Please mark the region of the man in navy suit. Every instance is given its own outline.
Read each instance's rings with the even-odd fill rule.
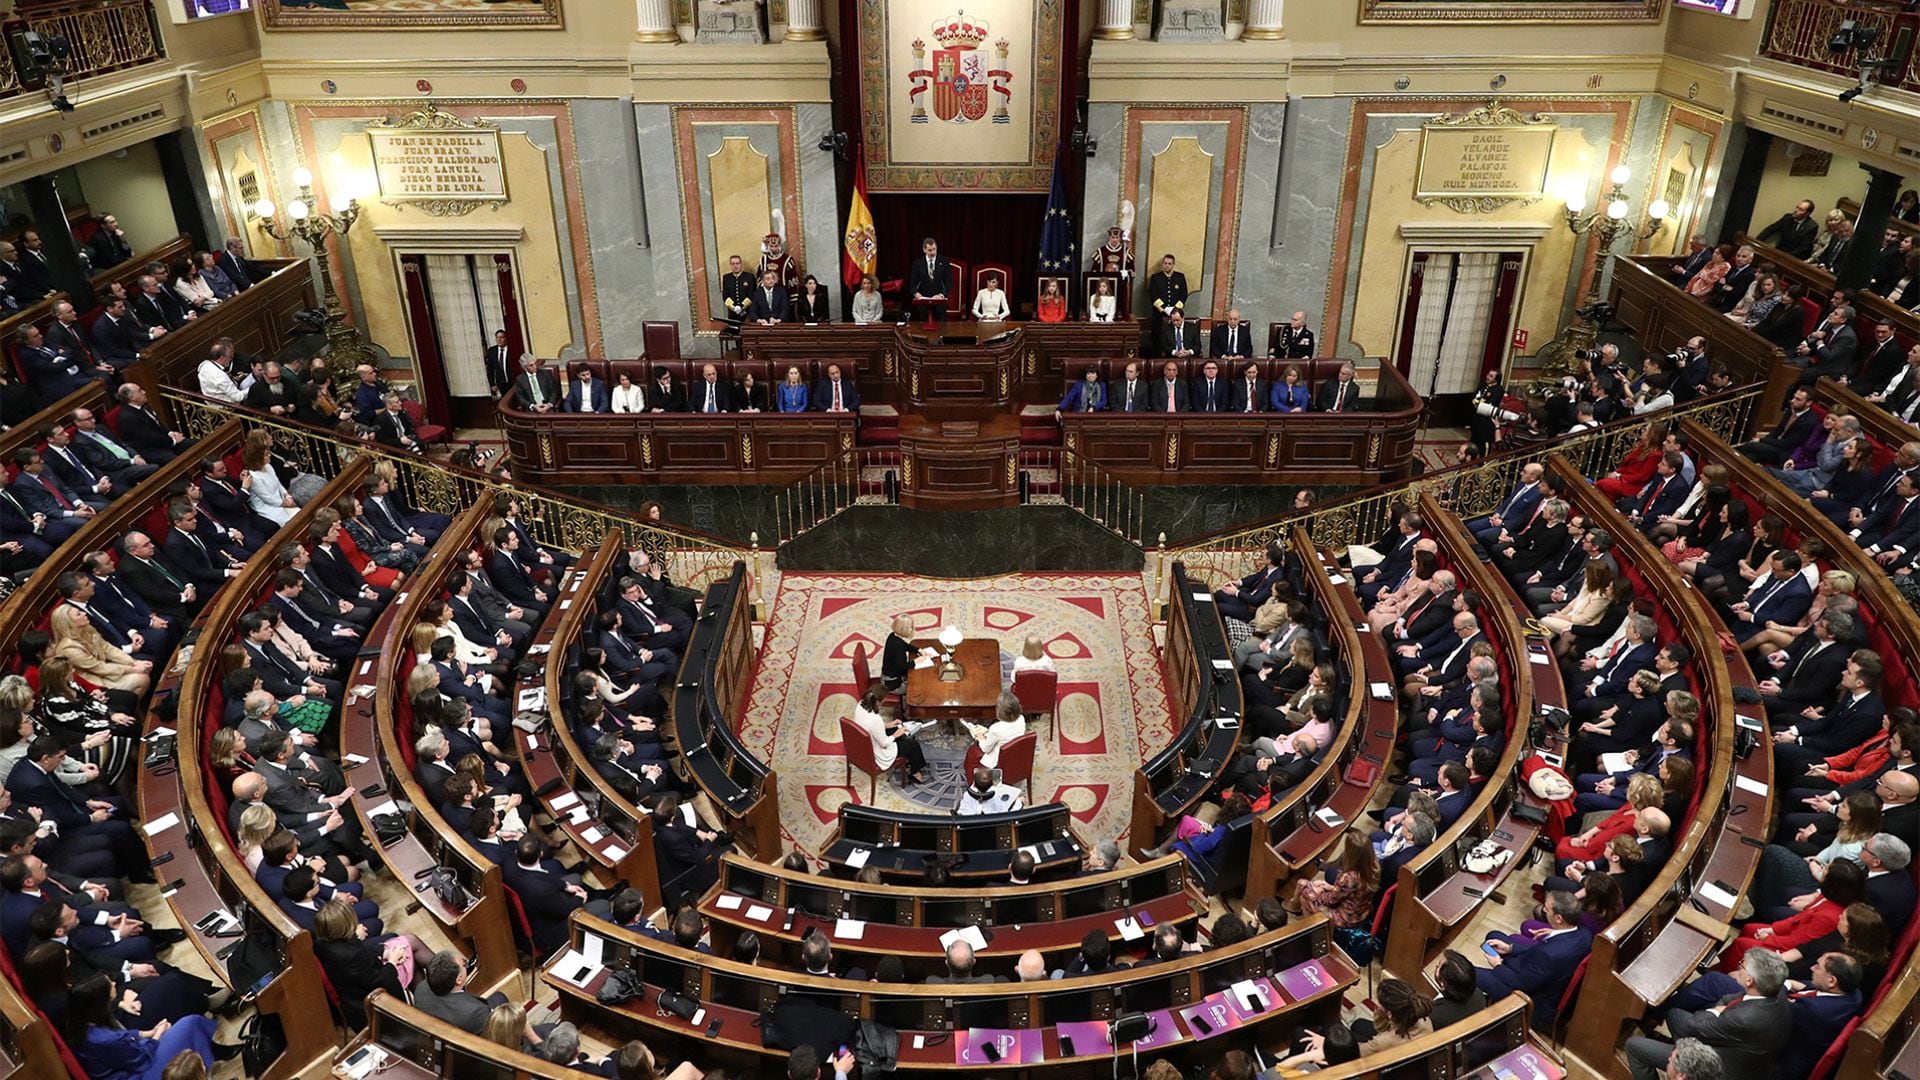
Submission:
[[[93,604],[117,624],[139,630],[151,655],[161,658],[169,656],[182,630],[177,622],[157,612],[129,585],[118,577],[113,559],[105,551],[96,551],[83,556],[83,566],[94,585]]]
[[[1213,413],[1229,411],[1231,407],[1229,388],[1227,382],[1221,378],[1219,364],[1210,360],[1203,365],[1201,374],[1194,378],[1188,397],[1193,411]]]
[[[376,607],[383,607],[391,597],[391,590],[376,587],[367,582],[338,547],[341,525],[337,521],[329,523],[313,522],[309,528],[309,555],[314,574],[338,597]]]
[[[1765,629],[1770,622],[1791,626],[1798,625],[1809,609],[1814,593],[1801,572],[1802,561],[1798,554],[1789,551],[1774,553],[1772,580],[1758,584],[1746,594],[1746,599],[1730,604],[1729,628],[1737,639],[1744,643]]]
[[[1907,840],[1885,831],[1867,839],[1859,859],[1867,871],[1866,901],[1882,914],[1893,934],[1897,937],[1915,911],[1916,887],[1909,869],[1911,862],[1911,848]]]
[[[148,330],[133,317],[123,299],[116,297],[109,301],[104,312],[94,323],[90,333],[95,356],[118,371],[138,361],[140,350],[153,339]]]
[[[154,275],[141,275],[136,281],[139,291],[129,300],[129,311],[145,326],[162,328],[169,331],[176,330],[197,317],[197,313],[188,308],[172,291],[164,287]]]
[[[1121,377],[1115,378],[1109,386],[1106,399],[1112,412],[1145,412],[1151,410],[1152,402],[1148,383],[1142,376],[1141,365],[1136,360],[1127,364]]]
[[[40,454],[30,447],[23,447],[16,451],[15,460],[20,472],[8,486],[9,492],[27,513],[45,516],[40,535],[57,547],[93,517],[95,509],[46,470],[46,465]]]
[[[516,859],[503,867],[504,882],[519,899],[531,925],[536,949],[544,955],[565,944],[568,939],[568,919],[572,911],[584,904],[589,898],[586,888],[568,876],[557,861],[543,857],[544,851],[540,841],[530,836],[522,838],[515,851]]]
[[[1877,733],[1887,710],[1878,690],[1881,678],[1881,663],[1865,649],[1851,656],[1841,676],[1837,695],[1826,704],[1809,706],[1797,715],[1782,715],[1778,720],[1789,725],[1773,729],[1775,768],[1781,775],[1796,776],[1815,763],[1862,744]]]
[[[1471,612],[1463,611],[1454,615],[1451,635],[1413,657],[1402,657],[1397,661],[1406,677],[1405,689],[1411,694],[1428,685],[1449,683],[1463,675],[1474,644],[1486,640],[1476,615]]]
[[[1148,392],[1150,411],[1161,413],[1173,413],[1189,411],[1188,385],[1179,376],[1179,364],[1170,360],[1163,365],[1161,378],[1149,385]]]
[[[1657,522],[1661,516],[1673,513],[1686,498],[1690,486],[1681,475],[1686,463],[1685,455],[1677,451],[1664,453],[1656,466],[1656,473],[1637,494],[1618,502],[1617,507],[1635,526],[1645,530],[1649,524]]]
[[[1778,467],[1812,435],[1819,425],[1819,418],[1812,410],[1811,389],[1802,387],[1795,390],[1785,412],[1777,425],[1765,436],[1741,445],[1739,449],[1742,455],[1767,467]]]
[[[88,385],[95,379],[79,360],[48,347],[40,328],[29,323],[16,330],[16,352],[24,375],[42,404],[49,404]]]
[[[564,411],[578,413],[585,412],[602,413],[611,412],[610,391],[602,381],[594,379],[590,368],[583,366],[575,370],[563,404]]]
[[[1541,501],[1542,493],[1540,481],[1545,472],[1544,464],[1531,461],[1522,467],[1519,480],[1514,489],[1491,515],[1466,522],[1470,532],[1486,547],[1494,547],[1503,535],[1510,541],[1516,537]]]
[[[858,413],[861,399],[852,379],[843,378],[842,370],[838,364],[829,364],[824,377],[816,383],[811,399],[811,408],[816,411]]]
[[[654,650],[667,649],[678,652],[689,639],[693,620],[682,612],[657,607],[646,594],[638,578],[623,575],[618,582],[619,591],[614,608],[620,611],[627,634]]]
[[[1920,496],[1920,481],[1911,473],[1904,473],[1896,478],[1892,497],[1880,501],[1860,519],[1850,533],[1857,544],[1880,565],[1891,570],[1912,564],[1915,553],[1920,550]]]
[[[1424,529],[1424,518],[1416,512],[1408,512],[1400,516],[1391,535],[1373,547],[1355,545],[1348,548],[1348,559],[1357,576],[1356,591],[1363,603],[1369,605],[1380,592],[1395,587],[1404,576],[1413,559],[1414,548]]]
[[[1274,585],[1282,579],[1282,569],[1285,559],[1285,549],[1276,541],[1269,544],[1266,550],[1266,565],[1243,578],[1237,583],[1229,583],[1214,592],[1214,602],[1221,615],[1250,622],[1256,610],[1270,599]]]
[[[1719,1057],[1726,1076],[1738,1078],[1776,1076],[1777,1057],[1791,1039],[1794,1025],[1789,1001],[1783,991],[1788,965],[1771,949],[1754,949],[1747,952],[1738,970],[1731,976],[1737,988],[1711,1008],[1699,1010],[1669,1009],[1665,1023],[1675,1039],[1696,1039]],[[1633,1080],[1655,1080],[1674,1054],[1673,1043],[1636,1035],[1625,1043],[1627,1063]],[[1825,1050],[1824,1044],[1814,1055],[1815,1061]]]
[[[75,495],[96,510],[105,509],[125,488],[115,483],[114,478],[97,473],[89,468],[72,445],[70,431],[63,425],[56,425],[46,434],[46,448],[43,458],[49,475],[58,479],[67,490],[70,497]]]
[[[1630,680],[1634,673],[1652,667],[1658,651],[1653,639],[1658,627],[1651,616],[1636,613],[1628,616],[1624,636],[1614,647],[1610,656],[1597,659],[1590,657],[1582,660],[1579,669],[1588,678],[1581,688],[1569,687],[1584,697],[1621,697],[1630,692]]]
[[[1841,639],[1851,638],[1856,625],[1853,615],[1839,610],[1825,611],[1815,620],[1810,632],[1801,634],[1785,649],[1772,652],[1753,663],[1757,671],[1769,674],[1756,687],[1771,718],[1797,715],[1807,707],[1821,703],[1830,696],[1844,670],[1849,651]]]
[[[136,883],[153,883],[155,879],[145,844],[134,831],[117,802],[107,799],[87,799],[53,775],[67,755],[64,747],[54,735],[36,736],[28,746],[26,759],[15,766],[4,785],[21,811],[34,807],[41,811],[41,820],[55,822],[65,843],[82,837],[90,842],[96,838],[112,849],[127,879]]]
[[[288,627],[305,640],[313,651],[339,664],[350,663],[360,652],[360,632],[350,625],[331,619],[317,618],[299,601],[307,586],[301,574],[291,568],[284,568],[276,573],[273,596],[269,602],[281,615]]]
[[[1580,923],[1580,901],[1572,892],[1556,891],[1548,892],[1544,905],[1548,930],[1532,947],[1514,953],[1502,942],[1494,941],[1493,948],[1501,953],[1493,968],[1476,970],[1476,985],[1492,1000],[1498,1000],[1517,990],[1528,994],[1534,1003],[1532,1023],[1537,1030],[1551,1030],[1562,997],[1574,974],[1591,949],[1593,934]]]
[[[1582,813],[1615,810],[1624,805],[1627,785],[1636,772],[1658,777],[1660,763],[1669,757],[1690,758],[1696,735],[1695,723],[1682,717],[1673,717],[1663,723],[1648,746],[1624,752],[1629,768],[1613,773],[1582,773],[1575,776],[1575,809]]]
[[[1778,1059],[1780,1080],[1801,1080],[1809,1074],[1840,1032],[1863,1008],[1861,980],[1863,974],[1859,962],[1846,952],[1834,951],[1819,956],[1812,969],[1808,988],[1789,995],[1792,1033]]]
[[[215,264],[227,277],[237,290],[244,291],[266,275],[266,271],[256,265],[245,256],[245,241],[237,237],[228,239],[223,249],[215,254]]]

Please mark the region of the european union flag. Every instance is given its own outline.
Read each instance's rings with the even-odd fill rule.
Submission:
[[[1078,265],[1074,232],[1065,184],[1064,165],[1066,154],[1064,147],[1057,150],[1048,205],[1045,214],[1037,259],[1037,278],[1064,277],[1062,292],[1067,298],[1075,295],[1073,286]]]

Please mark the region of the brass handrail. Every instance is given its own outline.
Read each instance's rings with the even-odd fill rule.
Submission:
[[[591,551],[614,529],[619,528],[633,545],[646,550],[678,584],[699,589],[708,581],[724,579],[736,560],[745,560],[757,578],[762,569],[758,549],[736,546],[714,537],[655,522],[644,522],[613,509],[561,496],[472,470],[454,467],[367,440],[346,438],[313,426],[289,422],[250,409],[234,407],[185,391],[166,386],[160,390],[183,432],[197,436],[237,416],[248,429],[261,428],[271,432],[276,450],[298,462],[303,470],[330,480],[346,462],[363,455],[393,463],[401,479],[401,486],[421,509],[456,515],[483,501],[490,502],[504,492],[519,498],[528,514],[527,527],[539,541],[571,551]]]
[[[1021,471],[1029,477],[1022,494],[1022,505],[1043,505],[1047,495],[1036,493],[1031,470],[1038,468],[1053,468],[1056,474],[1055,489],[1051,497],[1136,546],[1145,546],[1146,495],[1138,489],[1121,481],[1091,458],[1064,447],[1024,448],[1020,460]]]
[[[1464,519],[1489,514],[1512,487],[1521,466],[1551,453],[1561,454],[1584,475],[1605,474],[1641,436],[1648,421],[1692,418],[1734,442],[1743,434],[1765,387],[1754,386],[1659,411],[1651,416],[1621,419],[1587,432],[1497,454],[1478,462],[1442,469],[1415,480],[1367,489],[1351,496],[1233,531],[1202,538],[1158,552],[1162,572],[1173,559],[1186,563],[1190,577],[1214,584],[1241,577],[1260,565],[1269,542],[1286,543],[1294,527],[1305,527],[1316,546],[1337,548],[1383,535],[1397,506],[1415,504],[1422,493],[1431,493],[1440,504]]]
[[[891,476],[870,480],[863,475],[868,468],[898,468],[897,460],[890,451],[881,448],[858,447],[845,450],[774,495],[775,529],[777,544],[781,546],[863,501],[876,505],[893,505],[897,503],[897,489]]]

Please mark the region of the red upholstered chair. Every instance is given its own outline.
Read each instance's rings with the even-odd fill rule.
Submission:
[[[451,431],[448,427],[427,422],[422,403],[411,399],[402,399],[401,405],[402,411],[414,424],[417,436],[423,445],[443,444],[451,441]]]
[[[868,661],[865,644],[856,644],[851,662],[856,699],[864,699],[867,690],[874,680]],[[901,694],[890,693],[883,696],[882,705],[898,708],[901,703]]]
[[[868,805],[873,803],[877,793],[877,777],[880,771],[876,761],[872,741],[866,732],[853,723],[850,718],[842,717],[840,721],[846,767],[846,782],[850,789],[853,770],[857,767],[870,777]]]
[[[673,321],[643,321],[643,347],[646,358],[654,360],[672,359],[680,357],[680,340],[678,323]]]
[[[1029,733],[1010,740],[1000,748],[998,759],[999,783],[1022,783],[1029,800],[1033,797],[1031,787],[1037,744],[1037,735]],[[974,769],[981,764],[983,755],[980,746],[976,743],[969,747],[963,765],[962,778],[969,781]]]
[[[1556,1041],[1564,1044],[1568,1025],[1571,1019],[1571,1007],[1576,997],[1591,958],[1590,954],[1580,962],[1559,1001],[1553,1025],[1553,1035]]]
[[[1016,672],[1012,685],[1012,692],[1019,702],[1023,713],[1030,717],[1049,716],[1053,718],[1054,740],[1057,746],[1059,740],[1057,711],[1058,689],[1058,674],[1053,671],[1038,669]]]

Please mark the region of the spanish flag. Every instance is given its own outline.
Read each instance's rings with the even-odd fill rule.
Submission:
[[[862,276],[876,273],[877,236],[867,199],[863,156],[856,163],[855,185],[850,200],[848,216],[843,242],[843,280],[850,292],[858,289]]]

